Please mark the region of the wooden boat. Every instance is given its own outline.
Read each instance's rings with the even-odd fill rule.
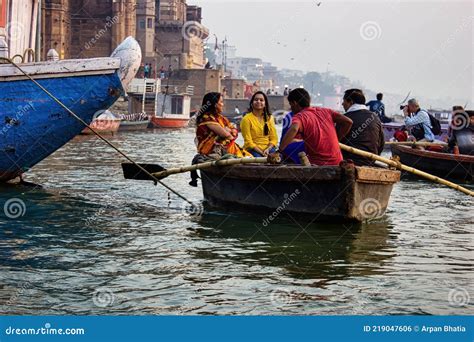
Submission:
[[[169,94],[171,95],[157,94],[155,114],[151,118],[151,123],[153,127],[160,128],[182,128],[188,126],[190,119],[191,97],[186,94]]]
[[[131,84],[128,91],[129,99],[129,112],[132,113],[140,112],[145,113],[150,117],[149,128],[182,128],[188,126],[191,116],[191,97],[194,93],[194,86],[181,86],[167,85],[163,87],[160,79],[134,79]]]
[[[171,115],[167,114],[167,117],[165,113],[165,117],[152,117],[151,122],[152,126],[155,128],[182,128],[187,127],[190,119],[186,118],[170,117]]]
[[[119,129],[120,132],[125,131],[134,131],[145,130],[148,128],[149,122],[148,120],[136,121],[130,121],[122,120]]]
[[[464,181],[472,181],[474,172],[474,156],[466,155],[457,155],[446,153],[436,152],[416,149],[408,146],[392,145],[391,147],[393,155],[399,157],[401,163],[421,170],[433,174],[442,178],[447,178],[456,179]]]
[[[285,211],[301,214],[309,214],[314,220],[362,221],[380,216],[384,213],[387,206],[393,185],[400,180],[400,172],[382,168],[362,167],[356,167],[352,164],[346,164],[342,166],[327,166],[323,167],[294,165],[274,165],[250,164],[201,170],[202,182],[204,197],[209,206],[230,209],[238,208],[263,210],[267,212],[279,213]]]
[[[132,114],[122,115],[121,118],[122,120],[119,129],[119,131],[132,131],[145,130],[147,129],[150,122],[150,121],[146,113],[135,113],[137,114]]]

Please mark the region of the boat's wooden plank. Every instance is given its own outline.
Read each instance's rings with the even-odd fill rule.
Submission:
[[[259,181],[268,180],[293,181],[305,183],[309,181],[313,182],[324,181],[333,181],[340,180],[342,172],[340,167],[306,167],[302,166],[272,165],[256,165],[248,164],[244,166],[242,165],[227,167],[215,167],[206,171],[215,174],[220,174],[225,177]]]
[[[409,154],[422,157],[437,159],[443,160],[447,160],[461,162],[467,162],[474,163],[474,156],[466,155],[458,155],[447,153],[437,152],[425,150],[417,149],[407,146],[393,146],[391,150],[397,150],[403,153]]]
[[[114,73],[120,66],[120,58],[103,57],[105,58],[80,59],[72,60],[52,61],[20,64],[19,66],[29,75],[36,78],[51,78],[62,77],[66,74],[73,76],[78,75],[82,76],[85,72],[89,73],[94,72],[98,72],[105,74]],[[24,79],[26,78],[17,68],[9,64],[0,64],[0,81],[10,81]]]
[[[400,172],[398,171],[391,170],[379,168],[367,167],[356,167],[357,182],[381,183],[395,183],[400,181]]]

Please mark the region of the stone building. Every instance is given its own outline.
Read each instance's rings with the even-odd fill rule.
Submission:
[[[243,79],[225,78],[222,81],[223,92],[226,96],[228,98],[244,98],[245,92],[245,82]],[[225,88],[225,92],[224,93],[224,88]]]
[[[139,43],[142,50],[142,54],[144,63],[155,63],[155,59],[157,55],[155,36],[155,27],[159,12],[159,1],[141,0],[137,0],[136,21],[136,38]]]
[[[136,0],[107,0],[99,1],[77,0],[44,0],[42,10],[43,21],[42,34],[42,58],[45,58],[48,50],[54,48],[59,54],[61,59],[66,58],[83,58],[109,56],[116,46],[129,35],[136,36]]]
[[[205,66],[204,45],[204,40],[208,38],[209,32],[207,28],[201,24],[201,8],[194,6],[188,6],[185,0],[162,0],[160,4],[159,19],[156,26],[157,44],[157,49],[163,57],[162,63],[166,66],[171,65],[173,69],[201,69]]]
[[[43,12],[43,23],[42,40],[43,44],[42,53],[42,59],[45,59],[49,49],[54,48],[58,53],[60,59],[70,58],[71,54],[70,47],[71,49],[71,25],[70,4],[70,0],[44,0],[42,8]]]
[[[219,92],[221,88],[222,70],[196,69],[182,69],[180,70],[173,71],[170,81],[173,85],[177,86],[190,85],[194,86],[194,94],[191,98],[191,110],[199,109],[202,103],[203,95],[209,92]]]

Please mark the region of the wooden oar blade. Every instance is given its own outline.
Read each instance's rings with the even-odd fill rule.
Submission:
[[[154,179],[152,178],[146,173],[142,170],[136,165],[132,163],[122,163],[123,174],[125,179],[142,180],[149,180],[153,181]],[[138,164],[150,173],[154,173],[159,172],[167,170],[159,165],[155,164]]]

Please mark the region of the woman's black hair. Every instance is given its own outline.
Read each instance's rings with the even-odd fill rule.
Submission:
[[[267,123],[268,119],[272,115],[269,109],[269,103],[267,95],[263,92],[262,91],[258,91],[253,94],[253,95],[250,101],[249,107],[248,111],[251,112],[253,111],[253,107],[252,105],[254,100],[256,96],[257,95],[261,94],[264,98],[265,106],[263,111],[264,119],[264,135],[269,135],[269,128]]]
[[[215,92],[212,92],[205,94],[202,101],[202,105],[196,117],[196,120],[197,124],[200,124],[202,120],[202,116],[207,113],[213,114],[217,114],[216,111],[216,106],[222,96],[221,93]]]

